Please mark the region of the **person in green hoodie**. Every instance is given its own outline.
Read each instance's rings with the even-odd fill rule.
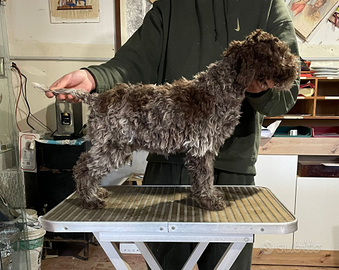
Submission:
[[[157,0],[147,14],[142,25],[126,43],[118,50],[113,58],[104,64],[92,66],[66,74],[50,86],[51,90],[59,88],[74,88],[101,93],[112,88],[118,83],[122,82],[151,84],[163,84],[183,77],[190,79],[197,73],[206,69],[209,64],[221,58],[222,53],[232,40],[242,40],[254,30],[261,29],[270,33],[287,43],[293,53],[298,55],[298,48],[293,24],[283,0]],[[255,163],[257,159],[261,127],[264,116],[277,116],[287,113],[296,102],[299,88],[299,80],[296,80],[291,90],[279,92],[273,88],[262,89],[255,80],[247,90],[246,97],[243,102],[241,119],[232,136],[225,141],[215,162],[215,185],[254,185]],[[190,178],[184,165],[183,154],[172,155],[166,157],[150,153],[144,177],[144,185],[185,185],[190,183]],[[181,269],[196,244],[187,243],[148,243],[151,249],[164,270]],[[198,262],[199,270],[213,269],[229,245],[228,243],[210,243]],[[252,244],[247,244],[235,262],[231,269],[251,269]],[[57,98],[73,102],[79,101],[70,95],[58,95]],[[49,98],[54,96],[50,93],[45,93]]]

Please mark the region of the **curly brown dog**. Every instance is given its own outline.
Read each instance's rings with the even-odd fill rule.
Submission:
[[[81,90],[67,89],[57,90],[53,93],[69,93],[81,99],[89,106],[90,112],[88,122],[88,135],[93,145],[88,152],[82,154],[73,170],[78,194],[81,198],[83,207],[90,209],[101,208],[105,206],[104,199],[108,196],[108,192],[99,186],[102,177],[129,161],[134,150],[144,150],[164,155],[182,152],[186,153],[185,163],[190,174],[192,195],[203,208],[210,210],[222,210],[226,205],[224,194],[213,186],[213,166],[215,157],[226,139],[230,137],[239,121],[241,105],[247,88],[253,80],[257,80],[264,84],[268,80],[273,80],[276,89],[288,91],[297,77],[299,69],[299,58],[291,53],[287,45],[275,37],[261,30],[256,30],[243,41],[234,41],[224,53],[222,59],[210,65],[207,70],[198,74],[191,80],[182,79],[162,85],[121,84],[102,94],[90,94]]]

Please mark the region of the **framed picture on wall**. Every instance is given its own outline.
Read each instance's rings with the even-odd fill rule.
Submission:
[[[327,20],[338,6],[338,0],[291,0],[288,5],[288,9],[292,18],[296,32],[301,38],[305,40],[309,40],[312,35],[320,25],[327,21]]]
[[[82,23],[99,22],[99,0],[49,0],[50,4],[50,13],[51,23]]]
[[[115,0],[116,35],[116,49],[119,49],[121,45],[123,45],[141,25],[143,21],[145,14],[152,8],[152,3],[157,0]]]

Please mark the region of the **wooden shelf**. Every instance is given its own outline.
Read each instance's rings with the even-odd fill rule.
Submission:
[[[299,115],[301,116],[295,115],[283,115],[285,116],[271,117],[265,117],[265,119],[270,120],[282,120],[287,119],[291,120],[296,119],[303,120],[301,119],[319,120],[324,120],[328,119],[339,120],[339,116],[309,116]],[[339,123],[338,124],[339,126]]]
[[[281,116],[275,117],[265,117],[265,119],[270,120],[284,119],[295,120],[339,120],[339,78],[313,77],[301,77],[301,84],[308,83],[306,82],[311,81],[315,86],[314,90],[314,94],[310,97],[298,96],[297,101],[294,107],[286,114]]]
[[[298,100],[310,99],[312,100],[316,99],[312,96],[313,97],[308,97],[298,96],[297,99]]]
[[[296,137],[274,137],[270,139],[262,139],[260,144],[259,151],[259,155],[303,155],[326,156],[339,156],[339,138],[316,138],[310,137],[306,138]]]
[[[319,96],[318,95],[317,100],[339,100],[339,96]]]

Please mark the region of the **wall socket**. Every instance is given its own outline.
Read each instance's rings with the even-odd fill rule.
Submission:
[[[141,253],[137,247],[134,243],[120,243],[119,248],[121,253],[124,254],[141,254]]]
[[[43,137],[43,133],[34,133],[27,131],[29,132],[20,132],[19,135],[19,144],[20,164],[21,168],[23,171],[32,172],[37,172],[36,152],[35,145],[35,140],[39,140]]]

